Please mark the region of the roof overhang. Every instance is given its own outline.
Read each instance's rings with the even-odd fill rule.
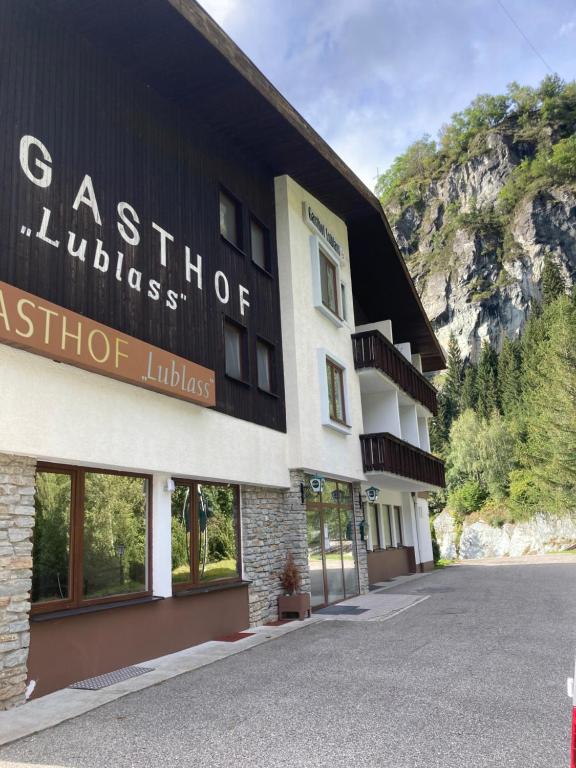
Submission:
[[[209,127],[249,156],[257,155],[275,177],[286,173],[346,222],[350,234],[354,293],[370,322],[388,318],[412,343],[413,351],[421,354],[424,370],[436,370],[445,366],[444,355],[428,320],[378,199],[312,128],[208,14],[193,0],[33,0],[40,11],[57,17],[64,26],[83,36],[95,47],[103,51],[123,68],[164,96],[199,116]],[[373,289],[377,284],[386,286],[386,307]],[[362,249],[369,240],[370,259]]]

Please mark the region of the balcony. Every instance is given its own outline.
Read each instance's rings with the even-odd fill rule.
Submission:
[[[442,461],[430,454],[403,441],[389,433],[360,435],[364,472],[383,472],[390,473],[421,482],[427,485],[438,487],[445,487],[444,465]]]
[[[435,416],[437,412],[437,401],[435,388],[382,333],[376,330],[359,332],[352,336],[355,365],[356,370],[375,368],[385,375],[410,397],[420,403]]]

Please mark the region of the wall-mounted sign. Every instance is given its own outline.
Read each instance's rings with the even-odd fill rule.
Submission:
[[[0,281],[0,342],[116,379],[205,406],[215,406],[215,379],[213,371],[130,336]]]
[[[303,217],[309,227],[323,239],[341,260],[344,256],[344,249],[317,214],[308,203],[303,202]]]

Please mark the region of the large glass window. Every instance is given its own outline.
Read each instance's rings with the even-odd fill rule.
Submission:
[[[381,510],[383,524],[384,546],[387,547],[391,547],[392,545],[391,525],[390,518],[390,505],[382,505]]]
[[[32,601],[36,610],[76,607],[88,602],[119,599],[148,593],[148,509],[149,481],[148,477],[72,468],[56,468],[42,466],[37,470],[35,499],[36,513],[33,547],[33,572]]]
[[[328,358],[326,360],[326,367],[328,394],[328,409],[330,419],[345,424],[346,422],[345,398],[344,385],[344,370]]]
[[[319,256],[320,270],[320,275],[321,297],[323,305],[336,315],[339,315],[338,298],[338,279],[337,268],[333,262],[320,250]]]
[[[367,508],[367,518],[372,549],[377,549],[381,548],[378,514],[378,509],[376,505],[368,503]]]
[[[223,579],[235,579],[239,577],[238,528],[238,490],[236,486],[220,484],[202,484],[191,481],[177,481],[175,490],[172,496],[172,580],[175,589],[195,587],[207,581]]]
[[[241,248],[240,217],[240,206],[231,196],[222,191],[220,193],[220,229],[221,235],[236,246]]]

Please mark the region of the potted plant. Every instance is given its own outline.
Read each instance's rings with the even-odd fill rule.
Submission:
[[[306,615],[310,616],[310,595],[306,592],[300,592],[301,582],[301,575],[294,561],[292,553],[288,552],[284,567],[279,576],[280,583],[284,593],[278,597],[278,616],[280,620],[285,615],[292,615],[297,614],[300,620],[304,619]]]

